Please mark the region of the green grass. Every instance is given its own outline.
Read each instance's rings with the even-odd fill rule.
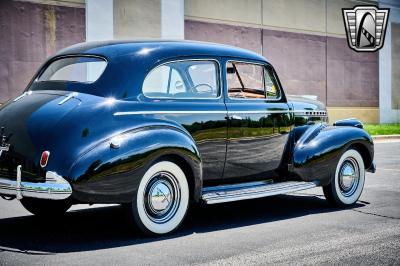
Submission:
[[[387,135],[400,134],[400,124],[364,124],[364,129],[371,135]]]

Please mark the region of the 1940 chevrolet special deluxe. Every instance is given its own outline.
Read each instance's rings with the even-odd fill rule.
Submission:
[[[55,215],[64,213],[74,203],[113,203],[122,204],[136,226],[146,234],[166,234],[179,227],[191,203],[213,204],[269,196],[322,186],[327,200],[336,205],[343,206],[354,204],[362,192],[366,171],[374,172],[373,140],[362,128],[362,123],[354,119],[337,121],[331,126],[327,125],[327,111],[322,103],[302,97],[290,97],[285,94],[274,68],[260,55],[243,49],[208,43],[169,41],[145,41],[139,42],[114,41],[78,44],[62,50],[43,65],[29,84],[23,94],[0,107],[0,195],[6,199],[18,199],[27,210],[36,215]]]

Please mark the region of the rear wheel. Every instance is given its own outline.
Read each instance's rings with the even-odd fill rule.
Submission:
[[[189,186],[185,175],[182,169],[175,163],[168,161],[161,161],[151,166],[146,172],[141,181],[136,194],[131,203],[125,206],[129,216],[143,233],[153,235],[159,235],[169,233],[177,229],[185,217],[189,203]]]
[[[33,198],[23,198],[22,200],[21,198],[21,203],[25,209],[36,216],[44,217],[59,216],[63,215],[72,205],[70,201],[68,200],[49,200]]]
[[[362,192],[365,181],[365,170],[364,163],[362,157],[358,151],[353,149],[349,149],[342,155],[338,163],[336,168],[335,177],[329,185],[323,187],[323,191],[325,196],[328,201],[334,205],[339,206],[348,206],[354,204],[359,198]]]

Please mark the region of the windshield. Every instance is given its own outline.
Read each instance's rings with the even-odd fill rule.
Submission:
[[[95,57],[68,57],[55,60],[49,65],[47,67],[36,80],[37,82],[48,81],[62,81],[84,83],[93,83],[100,77],[104,70],[107,64],[105,60]]]

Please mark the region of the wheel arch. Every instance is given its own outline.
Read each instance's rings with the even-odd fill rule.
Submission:
[[[357,142],[351,144],[348,149],[353,149],[357,150],[360,154],[364,162],[365,169],[368,169],[373,163],[373,156],[366,145],[362,143]]]
[[[198,167],[189,161],[187,157],[186,157],[181,154],[172,153],[170,154],[165,154],[156,159],[155,162],[166,160],[171,161],[175,163],[182,169],[185,174],[189,186],[190,198],[191,201],[198,202],[201,196],[202,182],[202,166]]]

